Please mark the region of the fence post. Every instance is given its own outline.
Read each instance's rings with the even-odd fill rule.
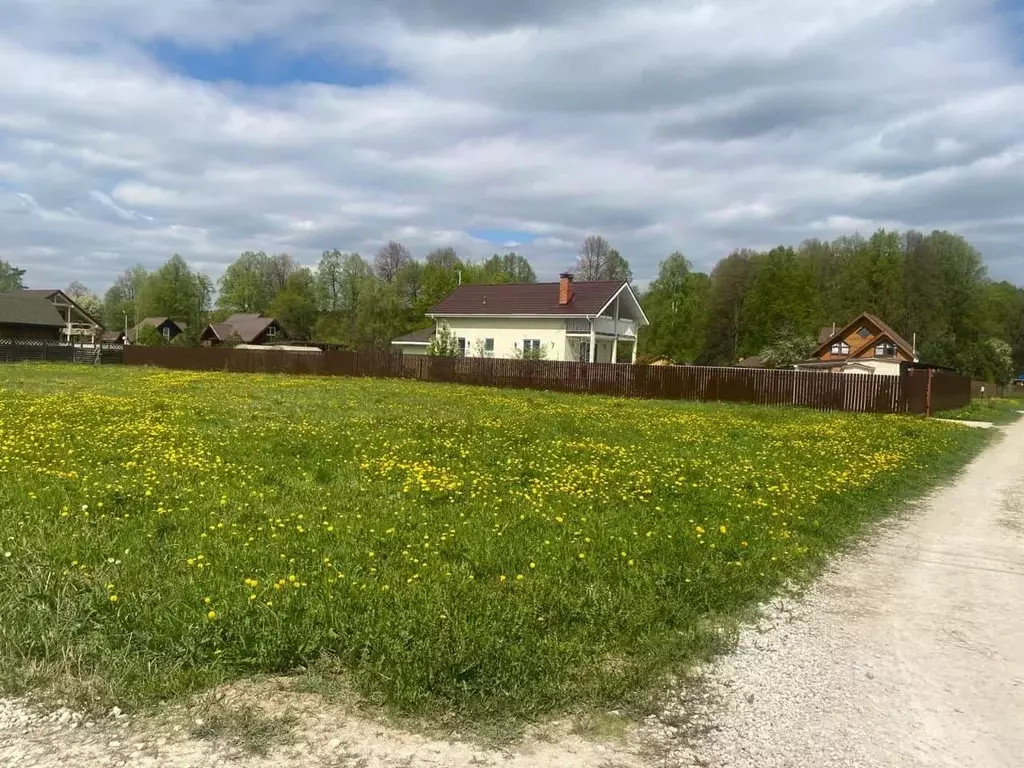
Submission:
[[[925,413],[926,417],[932,417],[932,394],[934,369],[929,367],[928,371],[926,392]]]

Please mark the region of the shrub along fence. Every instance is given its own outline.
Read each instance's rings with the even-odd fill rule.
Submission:
[[[839,374],[815,371],[771,370],[689,366],[651,366],[478,358],[450,358],[398,355],[380,351],[322,351],[298,352],[220,348],[186,348],[127,346],[122,354],[126,365],[155,365],[171,369],[396,378],[497,387],[519,388],[632,397],[802,406],[828,411],[927,414],[968,404],[972,395],[970,379],[942,371],[911,369],[898,376]]]

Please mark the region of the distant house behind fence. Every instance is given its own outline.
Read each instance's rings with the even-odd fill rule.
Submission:
[[[631,286],[625,281],[576,282],[572,274],[563,273],[558,283],[462,285],[426,314],[438,326],[445,324],[455,336],[461,356],[495,358],[540,357],[554,361],[605,363],[635,362],[639,330],[649,323]],[[434,329],[426,329],[394,339],[392,346],[408,355],[425,355]]]

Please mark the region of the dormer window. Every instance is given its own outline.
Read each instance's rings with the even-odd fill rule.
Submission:
[[[831,345],[830,352],[834,355],[848,355],[850,352],[850,347],[846,342],[840,341]]]
[[[881,342],[875,346],[875,357],[894,357],[896,354],[896,345],[890,342]]]

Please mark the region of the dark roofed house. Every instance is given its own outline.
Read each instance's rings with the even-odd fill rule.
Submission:
[[[217,346],[226,343],[262,344],[280,341],[288,337],[284,329],[277,319],[265,317],[259,314],[236,313],[220,323],[212,323],[206,327],[200,337],[200,341],[211,346]]]
[[[132,343],[136,343],[139,332],[143,327],[150,326],[154,327],[166,341],[170,341],[183,333],[187,330],[187,324],[181,321],[177,321],[168,317],[156,316],[145,318],[141,321],[132,329],[128,333],[128,340]]]
[[[99,320],[88,313],[76,302],[63,291],[58,289],[26,289],[6,292],[4,296],[22,296],[43,299],[52,305],[62,320],[62,329],[59,335],[59,340],[80,342],[95,343],[103,332],[103,327]]]
[[[61,341],[65,322],[54,305],[45,297],[22,291],[8,293],[0,295],[0,338],[53,340]]]
[[[638,329],[649,324],[630,285],[624,281],[575,282],[571,274],[565,272],[557,283],[461,285],[427,313],[437,326],[446,325],[455,336],[463,355],[503,358],[530,357],[587,362],[621,362],[631,359],[635,361]],[[424,353],[430,338],[428,329],[393,340],[392,344],[407,353]]]

